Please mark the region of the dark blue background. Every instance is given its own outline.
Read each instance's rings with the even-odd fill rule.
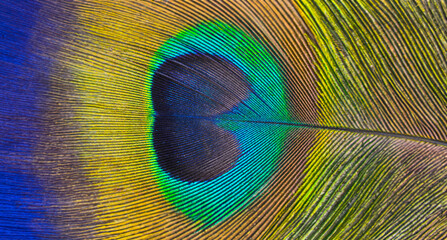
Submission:
[[[38,21],[38,15],[41,5],[35,1],[27,0],[1,0],[0,5],[0,239],[37,239],[41,236],[51,236],[53,228],[46,222],[45,211],[46,207],[43,189],[35,175],[32,162],[36,160],[33,155],[33,149],[40,139],[39,127],[41,116],[40,104],[45,92],[44,64],[37,64],[39,57],[33,54],[33,47],[30,42],[34,35],[39,33],[35,28]]]

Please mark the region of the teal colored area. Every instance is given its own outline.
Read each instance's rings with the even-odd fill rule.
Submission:
[[[149,84],[152,75],[165,60],[188,54],[196,54],[200,53],[207,54],[216,55],[228,60],[244,71],[247,77],[247,81],[251,84],[253,91],[243,104],[239,105],[237,111],[240,114],[226,117],[234,118],[257,119],[276,121],[289,121],[287,109],[284,86],[279,66],[275,60],[268,52],[262,44],[238,28],[222,22],[206,22],[182,31],[175,36],[164,43],[155,54],[151,62],[149,72]]]
[[[149,87],[154,73],[165,60],[177,57],[186,54],[207,54],[216,55],[228,60],[244,71],[253,91],[248,98],[233,111],[216,117],[216,124],[231,132],[239,142],[239,147],[242,153],[240,158],[232,169],[214,180],[203,182],[186,182],[172,178],[160,168],[156,161],[151,161],[150,164],[159,188],[164,197],[178,209],[191,219],[205,227],[213,225],[231,216],[244,206],[255,200],[256,193],[262,190],[273,173],[287,132],[287,128],[277,128],[269,124],[261,123],[250,123],[236,120],[288,121],[288,117],[282,79],[279,68],[274,59],[260,43],[240,29],[221,22],[206,22],[185,30],[163,44],[154,56],[151,63],[149,75]],[[149,113],[153,114],[153,107],[150,105]],[[153,150],[153,145],[151,141],[150,146]]]
[[[254,196],[265,186],[270,176],[274,173],[276,165],[276,160],[282,152],[282,146],[289,128],[284,126],[261,123],[232,122],[233,133],[240,144],[241,156],[234,168],[221,176],[211,181],[190,183],[172,178],[156,165],[154,167],[157,173],[156,177],[159,187],[165,198],[193,220],[198,221],[205,227],[213,225],[229,217],[239,209],[256,199]],[[219,123],[220,126],[227,123]]]

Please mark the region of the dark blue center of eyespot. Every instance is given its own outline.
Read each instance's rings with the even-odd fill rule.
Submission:
[[[159,166],[172,177],[185,181],[194,182],[208,181],[217,178],[232,168],[240,155],[239,144],[232,133],[216,125],[214,119],[220,115],[231,111],[248,96],[250,88],[242,71],[229,61],[218,56],[206,54],[188,54],[166,60],[154,73],[151,90],[153,104],[156,114],[153,132],[153,141]]]

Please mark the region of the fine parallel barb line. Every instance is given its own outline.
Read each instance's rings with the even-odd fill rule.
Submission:
[[[202,120],[217,121],[215,120],[223,121],[240,122],[255,123],[268,124],[283,125],[301,127],[330,130],[348,132],[356,133],[365,134],[398,138],[423,142],[439,145],[446,146],[447,148],[447,142],[432,139],[423,137],[409,135],[396,133],[392,133],[373,130],[363,129],[359,129],[343,127],[339,127],[325,126],[313,124],[300,123],[286,122],[276,121],[254,120],[229,119],[225,118],[213,118],[197,116],[177,116],[173,115],[169,116],[163,116],[164,117],[183,118],[204,119]],[[154,115],[155,118],[159,115]]]

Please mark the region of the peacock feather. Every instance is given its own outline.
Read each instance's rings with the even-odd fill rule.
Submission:
[[[2,0],[0,4],[0,182],[0,239],[447,239],[447,2],[440,0],[226,0]]]

